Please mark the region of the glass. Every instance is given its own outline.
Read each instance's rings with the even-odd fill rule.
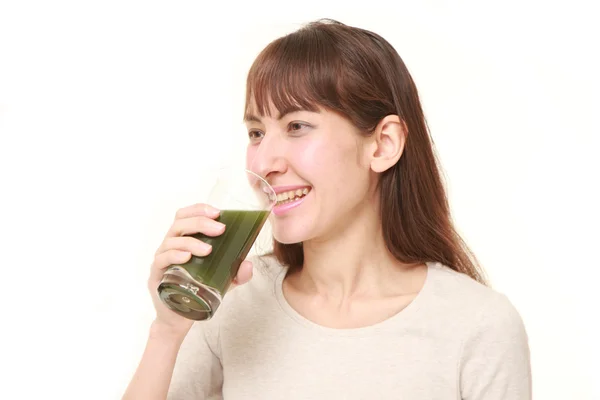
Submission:
[[[273,189],[261,176],[242,168],[226,168],[221,170],[206,203],[220,210],[220,216],[216,219],[226,225],[224,233],[216,237],[212,237],[201,234],[193,234],[192,236],[212,246],[212,251],[208,256],[202,257],[194,256],[185,264],[170,266],[166,271],[157,289],[161,300],[173,311],[189,319],[196,320],[208,320],[213,316],[237,273],[240,265],[251,249],[277,200]]]

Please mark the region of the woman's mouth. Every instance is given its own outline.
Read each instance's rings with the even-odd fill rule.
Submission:
[[[306,187],[300,189],[292,190],[280,193],[277,194],[277,206],[290,203],[307,195],[310,191],[310,187]]]
[[[273,209],[273,213],[278,216],[279,216],[302,204],[305,198],[310,192],[312,188],[310,187],[295,187],[297,188],[287,189],[287,187],[285,191],[280,191],[277,194],[277,202]]]

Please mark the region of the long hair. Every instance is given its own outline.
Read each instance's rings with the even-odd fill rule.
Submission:
[[[316,112],[318,106],[338,113],[347,118],[366,135],[371,134],[379,122],[387,115],[398,115],[404,123],[408,132],[403,155],[394,166],[381,174],[379,183],[382,229],[386,246],[396,259],[404,263],[439,262],[482,283],[487,284],[476,259],[453,225],[447,196],[416,86],[406,66],[394,48],[378,34],[331,20],[319,20],[307,24],[298,30],[273,41],[259,54],[250,69],[247,78],[245,114],[249,113],[252,99],[260,115],[269,115],[269,100],[280,111],[299,106]],[[274,239],[273,253],[280,263],[292,269],[302,268],[304,258],[302,244],[282,244]]]

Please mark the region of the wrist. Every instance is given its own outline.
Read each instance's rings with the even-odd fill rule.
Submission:
[[[176,328],[170,325],[154,320],[150,327],[149,335],[150,339],[173,344],[180,345],[189,331],[189,327],[183,328]]]

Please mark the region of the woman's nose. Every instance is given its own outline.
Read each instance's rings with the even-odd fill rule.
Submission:
[[[287,160],[285,146],[285,141],[281,140],[279,133],[278,134],[266,135],[253,152],[249,152],[248,157],[248,169],[268,180],[275,175],[285,173],[287,169]]]

